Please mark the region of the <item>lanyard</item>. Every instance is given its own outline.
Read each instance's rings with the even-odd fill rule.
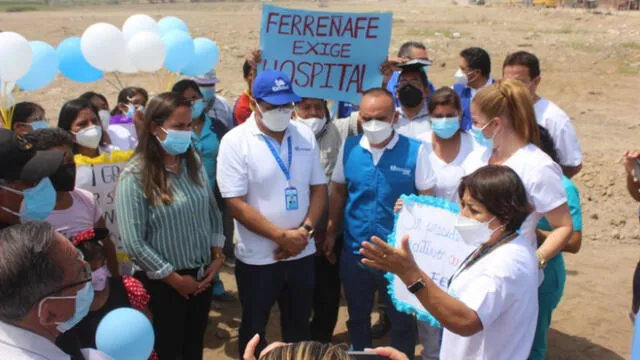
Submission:
[[[286,179],[290,186],[291,180],[291,175],[290,170],[292,162],[292,149],[291,136],[287,137],[288,155],[288,166],[285,165],[273,143],[264,135],[262,135],[268,147],[277,163],[285,176]]]
[[[515,233],[511,233],[506,235],[501,239],[492,245],[480,251],[480,249],[474,251],[468,255],[455,272],[449,280],[447,287],[449,288],[454,279],[458,277],[463,271],[470,267],[483,257],[493,250],[507,241]]]

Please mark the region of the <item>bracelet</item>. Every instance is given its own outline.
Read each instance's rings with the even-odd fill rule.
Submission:
[[[546,268],[547,264],[547,262],[546,260],[540,251],[536,251],[536,253],[535,254],[538,261],[539,267],[539,269],[543,269]]]

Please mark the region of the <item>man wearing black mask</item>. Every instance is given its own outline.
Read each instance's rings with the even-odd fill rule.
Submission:
[[[425,65],[419,62],[418,63],[408,64],[404,66],[400,65],[403,69],[400,74],[396,88],[395,93],[400,105],[397,109],[399,116],[397,123],[395,126],[397,132],[411,138],[418,138],[419,135],[431,130],[430,122],[426,100],[430,93],[428,83],[428,79],[426,74],[422,69]]]

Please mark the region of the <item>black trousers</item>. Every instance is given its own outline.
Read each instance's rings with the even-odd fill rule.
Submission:
[[[267,345],[266,332],[266,327],[272,307],[277,301],[281,314],[282,341],[287,342],[297,342],[310,340],[309,320],[312,308],[315,277],[315,269],[314,256],[310,255],[301,259],[290,261],[282,261],[267,265],[250,265],[237,260],[235,270],[239,298],[242,306],[242,316],[239,334],[239,353],[241,357],[244,352],[248,341],[256,334],[260,334],[260,342],[255,351],[256,358]]]
[[[149,307],[153,316],[153,323],[155,334],[155,349],[160,360],[203,360],[204,337],[208,323],[208,317],[212,294],[210,290],[204,291],[198,295],[185,299],[174,289],[169,285],[160,280],[149,279],[144,273],[139,271],[135,275],[144,285],[151,297]],[[182,275],[190,275],[196,277],[197,269],[176,271]]]
[[[340,279],[339,266],[340,254],[342,250],[342,236],[335,242],[334,251],[337,260],[336,264],[331,264],[324,255],[315,256],[315,263],[316,279],[313,303],[313,315],[310,326],[312,340],[324,343],[330,343],[332,339],[333,333],[337,322],[340,302],[341,284]]]

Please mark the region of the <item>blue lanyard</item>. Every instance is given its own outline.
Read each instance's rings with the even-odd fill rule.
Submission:
[[[292,149],[291,136],[287,137],[288,153],[288,167],[285,165],[278,152],[271,140],[264,135],[262,135],[268,147],[280,168],[284,174],[286,179],[290,183],[291,179],[291,175],[290,170],[292,162]]]

